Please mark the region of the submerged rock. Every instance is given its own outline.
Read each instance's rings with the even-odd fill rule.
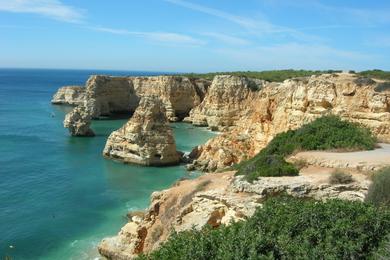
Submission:
[[[124,162],[144,165],[148,166],[155,165],[169,165],[178,164],[180,160],[179,154],[176,150],[176,146],[172,131],[165,113],[165,109],[163,104],[159,98],[153,97],[144,97],[141,101],[132,118],[121,128],[115,131],[110,135],[104,148],[103,155],[109,158],[117,159]]]
[[[65,86],[60,88],[59,88],[52,98],[51,103],[54,104],[77,105],[80,105],[84,103],[85,99],[85,88],[80,86]]]

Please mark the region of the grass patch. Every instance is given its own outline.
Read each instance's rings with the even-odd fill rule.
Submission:
[[[387,236],[390,232],[390,212],[383,208],[379,209],[374,206],[360,202],[350,202],[338,200],[330,200],[325,202],[284,197],[268,199],[264,204],[262,208],[258,208],[254,215],[247,220],[216,228],[206,227],[200,231],[192,230],[173,234],[160,248],[148,255],[141,255],[138,259],[289,259],[366,259],[374,255]]]
[[[348,184],[354,182],[354,180],[351,174],[348,174],[343,172],[339,170],[335,170],[330,176],[329,179],[329,183],[334,185],[337,184]]]
[[[390,167],[387,167],[380,170],[373,175],[373,181],[369,188],[368,193],[366,198],[366,202],[371,203],[377,206],[390,206]]]
[[[296,130],[292,130],[276,135],[274,139],[262,150],[255,156],[234,166],[238,175],[244,175],[248,181],[252,181],[262,176],[291,176],[298,175],[298,168],[293,164],[285,161],[285,157],[292,154],[298,150],[333,150],[337,149],[350,150],[370,150],[375,148],[375,139],[369,130],[354,123],[342,120],[338,116],[329,115],[317,119],[312,122],[307,124]]]

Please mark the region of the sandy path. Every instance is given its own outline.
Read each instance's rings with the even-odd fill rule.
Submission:
[[[325,167],[338,168],[353,168],[359,170],[375,170],[380,168],[384,166],[390,166],[390,144],[380,143],[380,148],[368,151],[348,152],[337,152],[315,151],[300,152],[290,158],[293,160],[300,159],[306,160],[309,165],[313,165]]]

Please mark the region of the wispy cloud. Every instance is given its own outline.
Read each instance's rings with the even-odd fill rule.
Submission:
[[[322,40],[317,37],[310,35],[296,29],[285,26],[280,26],[273,23],[264,18],[265,16],[256,17],[256,19],[249,19],[251,18],[236,15],[214,8],[209,7],[182,0],[165,0],[166,2],[180,6],[195,11],[207,14],[230,22],[238,25],[245,29],[252,35],[261,36],[265,34],[274,34],[287,35],[297,40],[304,41],[317,41]],[[222,40],[222,37],[219,38]]]
[[[124,29],[119,29],[104,27],[86,27],[90,29],[97,31],[103,32],[120,35],[128,35],[132,36],[145,38],[154,41],[166,43],[177,44],[183,44],[188,45],[197,46],[205,44],[205,42],[201,40],[188,35],[176,33],[168,32],[152,32],[132,31]]]
[[[241,26],[254,29],[256,26],[256,22],[250,19],[231,14],[220,10],[201,5],[181,0],[164,0],[167,2],[184,7],[190,9],[217,17],[227,20],[228,20]]]
[[[225,34],[221,33],[211,32],[204,32],[206,33],[201,33],[202,35],[213,38],[214,39],[219,41],[220,42],[225,43],[231,45],[248,45],[252,43],[248,40],[238,37]]]
[[[0,0],[0,11],[12,12],[17,13],[29,13],[36,14],[48,17],[53,19],[62,21],[75,23],[79,23],[83,20],[84,16],[84,12],[71,6],[63,4],[61,1],[57,0]]]

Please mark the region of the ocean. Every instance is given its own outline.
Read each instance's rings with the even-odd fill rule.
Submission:
[[[90,74],[125,75],[137,76],[160,74],[147,72],[70,70],[16,69],[0,69],[0,259],[6,256],[16,259],[93,259],[98,257],[96,246],[103,237],[115,235],[126,222],[126,212],[133,210],[142,210],[148,206],[151,192],[169,187],[178,179],[184,177],[193,178],[197,173],[188,173],[183,165],[168,167],[143,167],[132,165],[126,165],[102,158],[102,151],[109,134],[124,124],[127,120],[101,120],[93,122],[92,127],[96,134],[94,138],[71,137],[62,124],[65,115],[72,107],[60,106],[50,104],[51,97],[61,85],[83,85]],[[173,127],[178,150],[187,152],[215,135],[204,128],[197,128],[185,123],[173,123]]]

